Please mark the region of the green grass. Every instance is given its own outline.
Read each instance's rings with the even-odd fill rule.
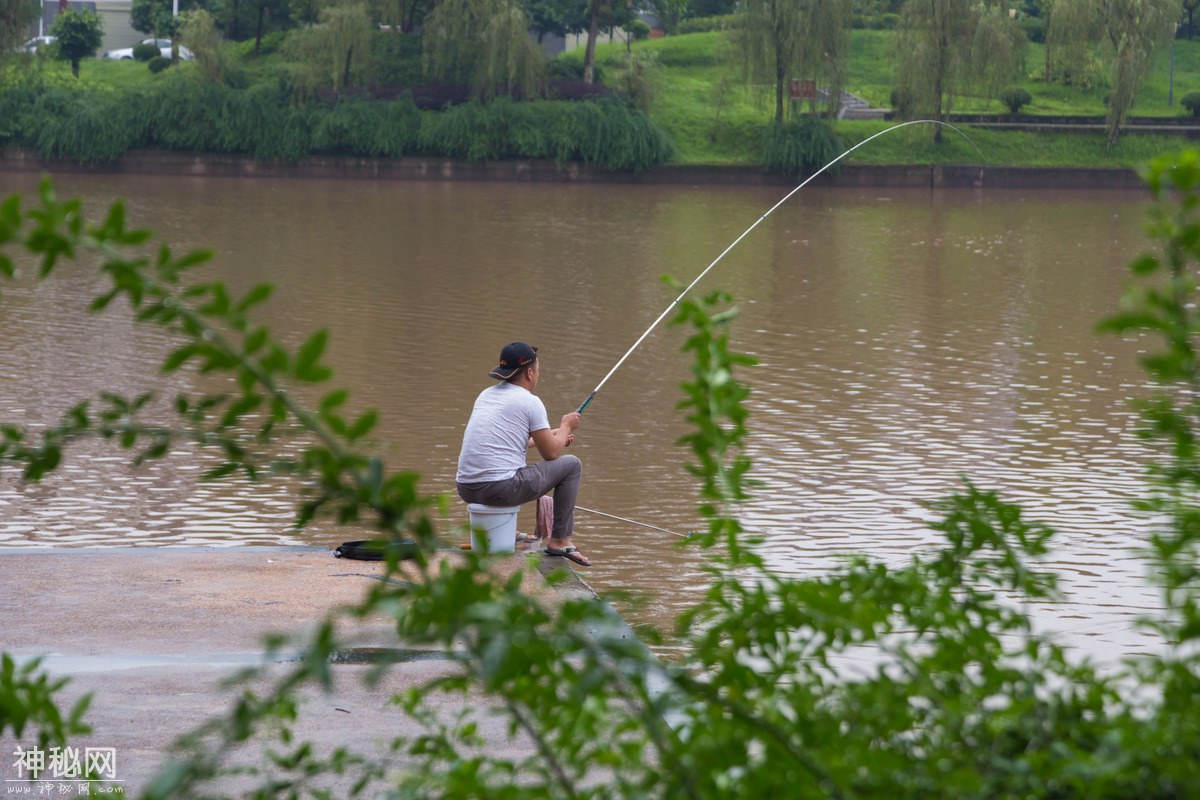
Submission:
[[[150,72],[146,62],[127,60],[110,61],[96,58],[81,61],[79,82],[86,86],[120,88],[136,87],[150,84],[163,78],[166,72],[156,75]],[[54,83],[75,83],[75,79],[71,74],[69,63],[41,56],[34,63],[35,69],[40,70],[48,80]],[[182,62],[171,69],[194,70],[194,65],[186,62]]]
[[[634,53],[654,53],[659,63],[658,90],[649,117],[672,137],[682,163],[759,163],[764,132],[774,115],[771,87],[749,87],[743,83],[741,67],[720,33],[704,33],[636,43]],[[1034,133],[968,129],[971,138],[985,154],[982,158],[958,135],[943,136],[943,144],[934,144],[930,128],[918,127],[877,140],[850,158],[860,163],[983,163],[1025,166],[1137,166],[1162,153],[1180,148],[1183,138],[1129,134],[1110,150],[1102,133]],[[1168,106],[1169,49],[1159,51],[1152,70],[1142,85],[1134,107],[1134,115],[1175,116],[1184,113],[1179,101],[1185,92],[1200,88],[1200,40],[1175,42],[1174,106]],[[894,80],[894,33],[856,29],[852,34],[848,90],[879,107],[888,107]],[[1025,80],[1012,83],[1028,89],[1034,100],[1023,112],[1046,115],[1104,115],[1107,85],[1101,80],[1087,90],[1041,81],[1045,53],[1041,45],[1029,44]],[[887,127],[887,123],[841,121],[836,128],[848,147]],[[953,110],[966,113],[1007,113],[1002,103],[992,97],[959,97]],[[597,60],[608,71],[616,68],[627,58],[624,45],[598,45]],[[582,58],[575,52],[564,58]]]
[[[934,143],[931,126],[912,126],[875,140],[868,146],[857,151],[847,160],[859,163],[883,164],[928,163],[966,163],[990,166],[1139,167],[1160,154],[1177,150],[1187,141],[1178,137],[1135,134],[1122,136],[1115,147],[1109,149],[1104,133],[1040,133],[992,130],[960,125],[961,134],[944,130],[942,144]],[[843,121],[837,129],[847,148],[888,127],[890,123],[870,121]]]
[[[713,31],[634,43],[633,54],[654,61],[656,90],[648,116],[671,137],[679,162],[701,164],[760,164],[764,135],[773,117],[773,88],[746,86],[741,65],[723,33]],[[879,139],[850,158],[861,163],[982,163],[1030,166],[1130,166],[1143,164],[1155,155],[1180,148],[1183,138],[1127,134],[1110,150],[1102,133],[1049,134],[968,129],[971,140],[984,152],[982,157],[959,135],[945,135],[942,144],[935,144],[929,127],[916,127]],[[1134,115],[1175,116],[1184,113],[1179,100],[1189,91],[1200,90],[1200,42],[1176,41],[1174,56],[1174,105],[1167,104],[1171,52],[1162,47],[1136,98]],[[853,30],[847,89],[878,107],[888,107],[894,82],[894,33],[886,31]],[[1103,115],[1107,85],[1103,74],[1086,90],[1041,81],[1044,53],[1042,45],[1029,44],[1024,80],[1013,83],[1028,90],[1034,99],[1024,113]],[[173,71],[194,69],[194,64],[181,64],[156,76],[142,62],[93,60],[83,62],[80,81],[93,87],[134,88],[163,80]],[[237,61],[249,84],[275,81],[287,67],[276,42],[258,59],[243,53]],[[601,76],[612,79],[630,57],[624,43],[602,39],[596,54]],[[885,128],[888,123],[841,121],[836,128],[847,147]],[[958,97],[953,111],[1005,114],[1003,105],[992,97]],[[46,60],[39,66],[53,83],[73,82],[67,63]],[[581,63],[582,49],[559,58]],[[419,54],[401,53],[410,62]]]

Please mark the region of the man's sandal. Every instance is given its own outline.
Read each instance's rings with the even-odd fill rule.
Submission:
[[[546,555],[563,557],[581,566],[590,567],[590,560],[580,552],[573,546],[569,546],[561,549],[547,547],[544,551]]]

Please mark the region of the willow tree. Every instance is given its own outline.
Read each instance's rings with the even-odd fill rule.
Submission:
[[[733,32],[734,40],[743,57],[748,79],[753,83],[773,86],[775,97],[775,121],[780,124],[784,121],[785,93],[789,79],[798,78],[817,81],[825,89],[830,114],[836,113],[846,72],[849,48],[849,26],[853,5],[852,0],[744,0],[738,8],[738,19]]]
[[[440,0],[424,21],[424,65],[427,73],[438,80],[470,86],[475,97],[487,101],[500,94],[528,94],[536,87],[544,65],[543,52],[529,36],[529,19],[516,0]]]
[[[897,106],[901,116],[908,118],[921,117],[943,120],[950,112],[955,99],[970,90],[990,93],[1023,72],[1026,36],[1007,12],[1005,5],[977,0],[908,0],[902,10],[900,27],[897,38]],[[942,139],[942,126],[934,126],[934,139]]]
[[[41,3],[36,0],[0,0],[0,56],[8,53],[18,46],[28,38],[29,28],[37,19],[40,12]]]
[[[1057,0],[1057,6],[1049,36],[1069,46],[1090,50],[1098,42],[1111,59],[1110,86],[1106,127],[1110,146],[1116,143],[1133,103],[1135,93],[1148,72],[1156,48],[1170,41],[1183,9],[1181,0]]]

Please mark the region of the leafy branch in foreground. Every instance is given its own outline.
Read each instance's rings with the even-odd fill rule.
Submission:
[[[677,621],[687,656],[665,666],[615,625],[607,606],[584,597],[552,607],[521,590],[521,572],[501,580],[476,553],[446,558],[426,548],[403,576],[395,559],[358,605],[332,614],[319,625],[298,663],[252,672],[232,710],[192,733],[147,793],[154,798],[213,796],[227,771],[259,775],[258,796],[357,796],[384,791],[391,797],[649,798],[1000,797],[1176,798],[1200,793],[1200,728],[1193,710],[1200,697],[1195,601],[1197,508],[1195,322],[1193,270],[1198,259],[1200,158],[1192,154],[1151,172],[1151,186],[1178,191],[1180,213],[1161,217],[1153,232],[1165,240],[1167,287],[1144,289],[1111,328],[1164,333],[1167,349],[1147,362],[1167,391],[1147,405],[1147,437],[1165,444],[1145,507],[1167,520],[1152,542],[1168,609],[1159,624],[1169,647],[1132,668],[1108,674],[1036,635],[1020,601],[1057,599],[1055,577],[1037,568],[1054,535],[995,494],[968,481],[961,493],[933,505],[944,544],[895,570],[860,554],[812,579],[771,573],[761,554],[771,535],[749,535],[737,518],[738,505],[752,492],[746,388],[734,375],[753,361],[728,348],[733,311],[721,293],[679,304],[695,366],[680,405],[694,429],[682,441],[691,449],[708,531],[682,546],[699,547],[711,585],[702,601]],[[221,449],[224,468],[261,479],[275,473],[273,452],[294,436],[304,442],[300,456],[283,457],[284,471],[310,481],[301,519],[320,512],[434,546],[436,535],[413,475],[388,476],[381,462],[360,450],[374,417],[340,418],[345,392],[330,392],[313,412],[296,403],[284,384],[325,379],[320,333],[292,355],[248,319],[251,295],[236,301],[217,283],[186,287],[178,261],[163,247],[156,259],[118,255],[147,238],[125,230],[119,210],[94,229],[43,186],[42,207],[24,216],[11,200],[0,214],[0,249],[31,221],[21,241],[43,259],[43,273],[85,247],[101,253],[117,297],[127,297],[139,317],[183,337],[167,365],[232,374],[239,392],[176,400],[181,424],[165,431]],[[391,699],[424,730],[375,753],[320,752],[292,734],[305,687],[329,689],[344,622],[386,614],[400,644],[442,649],[455,667]],[[133,427],[144,404],[134,399],[115,421],[86,415],[59,442],[7,445],[0,457],[29,465],[31,450],[53,451],[79,435],[103,435],[108,423],[121,444],[155,446],[154,429]],[[526,747],[510,758],[485,746],[482,724],[495,714]],[[240,745],[254,738],[268,751],[262,763],[239,763]],[[445,693],[466,698],[460,713],[446,714],[440,700]],[[1163,272],[1142,258],[1134,270],[1153,275]],[[369,671],[376,682],[390,669],[385,661]]]
[[[1134,260],[1130,270],[1139,281],[1126,292],[1120,313],[1102,323],[1101,331],[1125,335],[1152,335],[1161,338],[1163,348],[1141,356],[1142,365],[1157,388],[1153,396],[1137,403],[1144,423],[1138,434],[1155,448],[1158,459],[1150,465],[1150,492],[1139,507],[1168,521],[1150,539],[1151,555],[1164,590],[1168,617],[1155,627],[1170,641],[1185,642],[1200,639],[1200,475],[1200,361],[1197,357],[1197,339],[1200,335],[1200,313],[1197,309],[1197,269],[1200,259],[1200,152],[1189,150],[1155,161],[1145,178],[1157,201],[1148,226],[1149,235],[1164,242],[1162,254],[1146,253]]]

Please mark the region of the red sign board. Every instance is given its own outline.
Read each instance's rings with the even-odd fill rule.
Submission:
[[[801,79],[791,79],[789,82],[789,98],[792,100],[811,100],[816,98],[816,84],[815,80]]]

